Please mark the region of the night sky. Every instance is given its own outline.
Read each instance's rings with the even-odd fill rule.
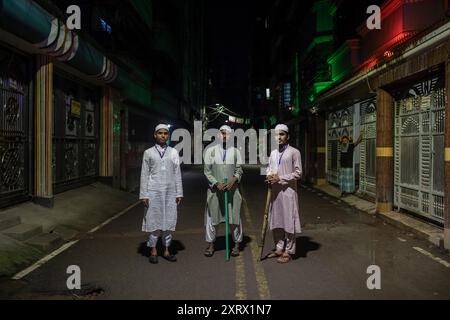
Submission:
[[[210,103],[220,103],[224,105],[228,108],[243,115],[248,114],[248,84],[250,68],[249,59],[251,40],[251,27],[255,17],[254,7],[257,1],[239,1],[235,0],[227,1],[212,0],[207,2],[206,26],[207,30],[207,50],[209,50],[209,71],[213,86],[213,97],[210,97]]]

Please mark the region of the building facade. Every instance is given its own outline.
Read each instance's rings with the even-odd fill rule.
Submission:
[[[407,1],[403,0],[349,2],[324,0],[315,2],[301,12],[293,13],[303,24],[291,23],[291,32],[275,30],[272,50],[284,58],[275,58],[274,63],[285,67],[269,72],[273,80],[264,82],[273,88],[283,81],[292,83],[294,90],[291,112],[278,113],[277,120],[290,124],[296,143],[304,155],[304,183],[319,185],[329,184],[338,186],[340,166],[340,138],[345,134],[356,140],[361,134],[362,142],[355,150],[353,169],[357,194],[375,203],[378,212],[396,210],[443,227],[444,246],[450,248],[449,167],[447,149],[450,145],[448,119],[449,66],[448,55],[450,42],[449,25],[449,2],[438,0]],[[381,29],[368,29],[366,20],[369,16],[366,12],[367,7],[373,4],[379,5],[381,10]],[[288,21],[289,14],[277,9],[281,2],[273,2],[269,16],[282,16],[277,20]],[[301,30],[315,30],[301,37],[297,34],[299,25]],[[283,43],[292,44],[283,50],[275,46]]]
[[[359,194],[375,202],[379,213],[395,209],[444,227],[445,248],[449,248],[449,234],[448,193],[446,163],[446,115],[448,104],[448,52],[450,41],[447,1],[385,1],[381,7],[381,30],[368,30],[365,22],[360,25],[357,38],[348,40],[329,57],[331,83],[310,104],[316,118],[326,122],[325,130],[317,133],[325,137],[324,145],[316,144],[317,152],[326,151],[326,164],[319,166],[313,181],[317,183],[338,184],[340,148],[339,139],[344,135],[349,135],[355,140],[361,135],[363,140],[354,156],[355,183]],[[321,180],[325,175],[326,181]]]
[[[193,47],[203,53],[202,32],[203,14],[201,10],[192,15],[193,4],[178,4],[168,7],[165,1],[145,1],[139,0],[102,2],[60,1],[0,0],[0,99],[2,106],[0,113],[0,208],[31,200],[45,206],[52,207],[55,194],[98,181],[129,191],[137,189],[143,151],[153,143],[153,127],[162,121],[179,127],[190,123],[203,104],[201,93],[196,89],[189,88],[193,83],[201,89],[205,77],[202,68],[203,55],[193,55]],[[68,29],[66,9],[71,4],[79,5],[82,17],[80,30]],[[180,53],[190,47],[189,57]],[[187,29],[181,31],[180,18]]]

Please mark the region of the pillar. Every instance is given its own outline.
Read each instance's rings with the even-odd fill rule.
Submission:
[[[53,192],[52,155],[53,150],[52,146],[53,140],[52,134],[53,120],[53,64],[50,57],[42,55],[38,55],[36,59],[35,87],[35,111],[34,115],[35,119],[34,150],[35,157],[34,166],[34,194],[33,201],[41,205],[48,207],[53,207]]]
[[[316,174],[315,185],[319,186],[327,184],[326,183],[326,139],[325,120],[324,116],[318,113],[319,114],[315,114],[316,146]]]
[[[445,166],[444,170],[445,178],[445,186],[444,209],[444,247],[448,250],[450,250],[450,97],[449,99],[450,91],[450,62],[448,59],[445,65],[445,93],[446,97],[445,114],[445,133],[444,137],[445,143]]]
[[[387,212],[392,210],[393,197],[394,191],[394,150],[393,146],[394,138],[394,116],[393,99],[389,92],[379,88],[377,91],[377,108],[376,161],[376,183],[377,187],[376,192],[376,204],[377,212]]]
[[[100,174],[100,181],[112,186],[113,182],[113,137],[114,133],[113,112],[112,92],[110,88],[104,87],[100,107],[100,166],[99,170]]]

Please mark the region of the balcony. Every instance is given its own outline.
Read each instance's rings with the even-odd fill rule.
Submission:
[[[348,40],[337,50],[333,53],[327,61],[331,68],[332,80],[333,82],[337,82],[349,74],[355,68],[360,64],[360,48],[358,39],[354,39],[352,40]]]
[[[381,29],[369,30],[366,25],[366,21],[357,29],[361,37],[361,49],[362,61],[366,61],[375,56],[381,55],[389,49],[391,49],[407,40],[422,30],[442,19],[445,15],[444,1],[440,0],[418,0],[414,1],[400,0],[388,0],[381,8]]]

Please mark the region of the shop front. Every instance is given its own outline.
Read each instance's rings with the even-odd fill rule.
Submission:
[[[30,174],[30,133],[29,118],[31,111],[31,105],[29,89],[29,85],[30,81],[29,74],[30,63],[23,57],[16,53],[0,47],[0,141],[0,207],[4,207],[19,202],[29,200],[31,175]]]
[[[444,200],[445,180],[444,165],[445,101],[444,76],[439,73],[431,77],[413,83],[394,94],[395,104],[394,170],[394,205],[401,209],[405,209],[437,222],[442,223],[444,219]]]
[[[53,172],[53,180],[55,193],[91,183],[97,179],[99,175],[99,111],[100,91],[97,89],[78,82],[74,79],[70,79],[60,74],[55,74],[54,79],[54,113],[52,166]]]

